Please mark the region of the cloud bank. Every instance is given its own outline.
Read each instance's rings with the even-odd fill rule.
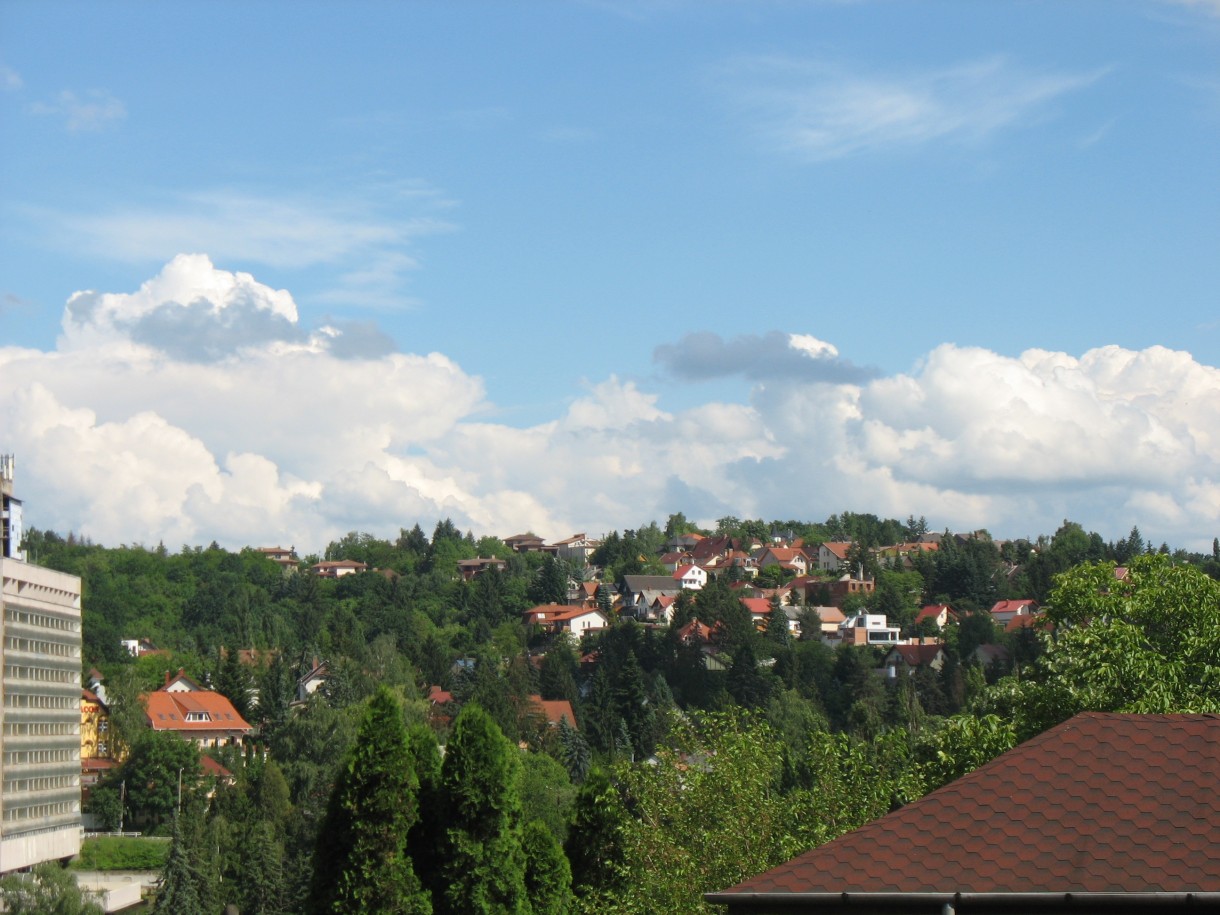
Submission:
[[[133,293],[79,292],[68,301],[56,351],[0,347],[0,450],[18,455],[18,490],[33,526],[88,535],[100,543],[287,545],[314,552],[351,529],[392,537],[398,529],[450,517],[461,527],[502,536],[529,528],[551,539],[584,530],[597,534],[682,512],[707,522],[727,513],[750,517],[818,519],[845,509],[898,517],[923,513],[935,527],[990,528],[997,537],[1051,533],[1067,517],[1116,538],[1137,522],[1150,538],[1199,549],[1209,547],[1220,520],[1220,371],[1176,350],[1099,347],[1079,356],[1032,350],[1015,357],[945,343],[911,372],[887,377],[854,367],[814,334],[778,331],[729,339],[699,333],[657,349],[656,360],[678,380],[736,375],[751,383],[749,403],[710,402],[683,411],[664,410],[660,394],[612,375],[579,393],[560,417],[525,429],[496,423],[480,380],[441,354],[396,353],[375,326],[304,328],[290,293],[217,267],[204,255],[180,255]]]

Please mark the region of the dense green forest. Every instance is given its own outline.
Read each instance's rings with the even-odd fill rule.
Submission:
[[[446,520],[429,536],[417,526],[391,541],[353,532],[288,573],[253,549],[105,547],[35,529],[26,536],[30,559],[83,579],[85,665],[104,674],[116,740],[127,749],[126,762],[93,792],[93,812],[174,837],[159,911],[215,913],[231,902],[243,912],[634,913],[706,911],[699,894],[724,887],[906,803],[1080,710],[1220,711],[1220,557],[1151,548],[1137,532],[1113,544],[1069,521],[1050,537],[997,544],[984,532],[952,538],[907,565],[870,560],[869,549],[926,534],[926,522],[843,513],[818,524],[721,519],[713,532],[741,539],[851,540],[878,583],[866,605],[912,634],[919,606],[947,601],[961,616],[943,632],[946,664],[888,680],[877,675],[881,652],[794,639],[785,624],[755,627],[726,576],[679,600],[671,628],[622,620],[578,643],[524,626],[522,610],[567,598],[569,583],[600,575],[605,590],[626,574],[656,571],[667,540],[694,528],[682,515],[606,536],[587,569],[462,533]],[[181,803],[175,795],[178,771],[199,772],[193,747],[145,727],[137,697],[177,667],[226,694],[259,732],[244,752],[217,752],[237,780],[230,786],[189,778]],[[1046,608],[1049,627],[999,633],[984,610],[1002,598],[1035,598]],[[708,668],[702,648],[677,638],[677,623],[695,617],[714,626],[720,665]],[[529,696],[569,700],[578,720],[554,728],[534,714]],[[318,559],[356,559],[379,571],[326,580],[306,571]],[[297,702],[296,681],[320,659],[328,666],[326,684],[305,702]],[[499,556],[506,564],[467,581],[455,573],[458,559]],[[977,645],[1005,643],[1009,664],[984,668],[973,659]],[[148,638],[169,654],[133,659],[119,645],[122,638]],[[433,684],[455,697],[440,718],[424,698]],[[237,649],[259,649],[254,665],[240,663]]]

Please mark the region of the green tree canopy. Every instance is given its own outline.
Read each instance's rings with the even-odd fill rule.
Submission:
[[[517,748],[507,739],[491,717],[475,703],[467,703],[455,721],[442,766],[442,786],[448,828],[444,869],[446,890],[440,910],[451,915],[514,915],[528,911],[525,884],[525,862],[521,839],[521,764]]]
[[[1005,678],[987,693],[981,708],[1015,720],[1021,741],[1081,711],[1110,711],[1140,713],[1220,712],[1220,584],[1194,566],[1174,563],[1168,555],[1146,554],[1133,558],[1123,579],[1116,578],[1114,562],[1085,563],[1058,576],[1046,615],[1055,627],[1044,653],[1020,680]]]
[[[319,832],[312,895],[315,913],[365,913],[431,913],[431,903],[416,874],[406,843],[418,816],[418,781],[408,744],[401,706],[395,696],[384,686],[377,691],[366,708],[352,751],[333,791],[327,814]]]
[[[71,873],[53,862],[36,865],[31,874],[11,874],[0,879],[0,909],[11,915],[102,915],[104,908],[90,896],[81,890]]]

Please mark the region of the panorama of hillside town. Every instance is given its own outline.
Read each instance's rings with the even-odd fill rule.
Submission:
[[[212,546],[109,546],[24,524],[8,458],[4,466],[4,736],[3,853],[0,884],[10,911],[100,911],[211,912],[628,913],[721,911],[713,894],[906,805],[1081,712],[1220,712],[1215,660],[1220,542],[1208,556],[1145,542],[1138,529],[1111,541],[1070,521],[1037,540],[998,540],[985,531],[937,531],[926,518],[889,519],[847,511],[816,521],[723,518],[704,528],[677,514],[633,528],[548,542],[529,531],[477,538],[444,520],[428,532],[415,523],[389,539],[354,531],[316,555],[300,556],[291,544],[256,544],[236,552]]]

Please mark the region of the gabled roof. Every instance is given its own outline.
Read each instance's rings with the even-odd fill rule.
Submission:
[[[526,622],[544,624],[562,624],[584,616],[595,615],[602,619],[605,624],[609,622],[599,608],[595,607],[553,604],[537,605],[523,613]]]
[[[853,544],[849,541],[844,542],[828,541],[820,544],[820,546],[832,554],[841,561],[845,561],[848,553]]]
[[[759,560],[769,554],[777,560],[780,564],[789,565],[797,561],[798,559],[807,563],[808,558],[802,549],[769,546],[762,549],[758,556]]]
[[[701,539],[693,545],[691,552],[696,562],[703,563],[710,559],[724,554],[734,548],[734,541],[728,535],[715,535]]]
[[[630,593],[638,593],[644,591],[661,591],[672,592],[679,587],[671,575],[624,575],[623,580],[626,591]]]
[[[925,619],[936,619],[942,612],[947,614],[951,618],[956,618],[957,614],[949,604],[936,604],[934,605],[926,605],[919,610],[914,621],[917,624]]]
[[[1035,610],[1029,614],[1015,615],[1004,625],[1004,632],[1013,633],[1025,628],[1036,629],[1053,630],[1054,626],[1048,618],[1036,610]]]
[[[435,705],[441,705],[453,702],[454,698],[451,692],[443,689],[440,685],[431,685],[426,698],[429,703]]]
[[[232,772],[214,759],[206,755],[202,755],[200,758],[201,767],[205,776],[215,777],[223,780],[233,778]]]
[[[841,623],[846,619],[846,615],[842,612],[841,608],[830,606],[816,606],[811,608],[817,612],[822,623],[827,624],[836,624]]]
[[[1220,716],[1083,713],[1042,734],[913,803],[724,892],[708,894],[708,901],[730,905],[729,913],[838,911],[937,912],[950,905],[959,915],[980,911],[1078,911],[1144,903],[1143,911],[1173,911],[1172,902],[1195,911],[1215,911],[1220,899]],[[1184,893],[1208,894],[1188,905]]]
[[[207,690],[172,692],[161,689],[142,696],[148,720],[153,730],[182,732],[201,731],[226,731],[249,732],[252,728],[235,709],[229,699],[219,693]]]
[[[678,637],[683,641],[687,641],[696,640],[705,643],[710,642],[713,634],[713,628],[695,618],[680,628],[677,632]]]
[[[771,601],[766,598],[740,598],[739,600],[747,610],[754,616],[769,616],[771,612]]]
[[[895,645],[890,652],[890,656],[897,654],[909,667],[919,667],[929,665],[943,653],[942,645],[936,644],[908,644],[906,645]]]
[[[571,727],[577,727],[576,718],[570,702],[566,700],[543,700],[539,694],[529,695],[529,700],[534,709],[544,716],[549,724],[559,726],[561,720],[566,719]]]
[[[1021,600],[1005,600],[997,601],[990,610],[991,615],[995,617],[1003,617],[1032,612],[1037,609],[1037,603],[1029,599]]]

